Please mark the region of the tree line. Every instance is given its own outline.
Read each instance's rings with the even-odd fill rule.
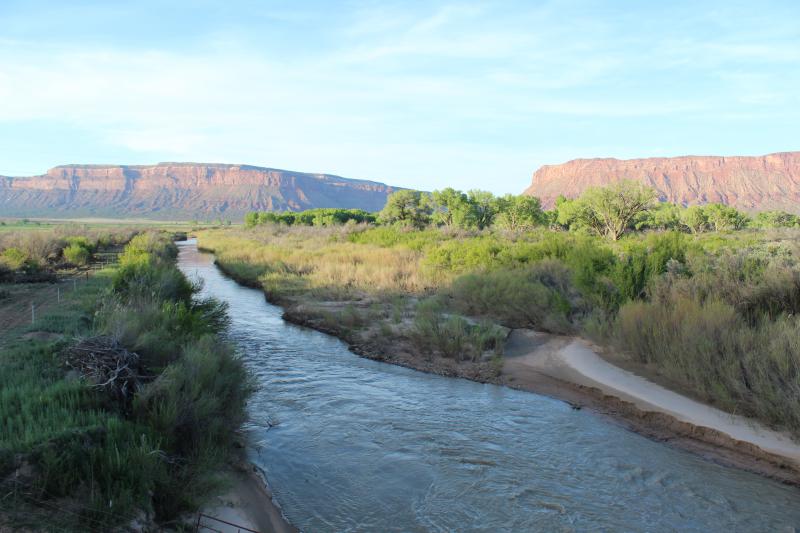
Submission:
[[[447,188],[429,193],[412,190],[401,190],[389,195],[383,209],[375,214],[356,209],[323,208],[297,212],[251,212],[244,217],[247,226],[269,223],[292,225],[323,226],[360,223],[403,226],[420,229],[431,226],[479,230],[492,227],[515,231],[529,230],[539,226],[603,236],[615,241],[627,232],[648,229],[681,231],[695,233],[755,228],[800,227],[800,217],[787,212],[774,210],[761,212],[753,216],[723,204],[712,204],[685,207],[660,201],[654,189],[638,182],[628,180],[586,189],[579,198],[569,199],[560,195],[552,210],[544,210],[538,197],[523,195],[494,196],[491,192],[478,190],[463,191]]]

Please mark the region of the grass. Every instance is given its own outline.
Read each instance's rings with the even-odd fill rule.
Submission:
[[[214,250],[221,266],[238,278],[263,287],[273,298],[289,305],[301,302],[306,314],[323,316],[328,328],[350,338],[356,329],[366,338],[410,339],[418,352],[470,363],[494,344],[501,344],[489,326],[525,327],[553,332],[590,336],[633,361],[653,366],[668,383],[731,412],[742,413],[800,436],[800,333],[795,318],[800,310],[800,231],[796,228],[710,232],[693,235],[671,231],[633,232],[615,242],[576,233],[537,228],[527,232],[427,229],[359,225],[319,228],[263,225],[250,229],[213,230],[200,233],[200,246]],[[377,302],[381,310],[358,318],[347,305]],[[315,303],[341,301],[341,312],[315,310]],[[436,301],[437,311],[428,308],[427,300]],[[484,330],[474,328],[483,321]]]
[[[0,480],[17,479],[0,501],[4,515],[17,527],[74,529],[109,529],[139,517],[162,524],[178,524],[183,514],[200,506],[220,485],[219,471],[231,452],[234,439],[245,415],[245,402],[252,389],[250,379],[237,355],[219,337],[228,323],[224,306],[212,300],[195,300],[196,290],[175,267],[176,247],[165,237],[144,233],[132,239],[121,256],[119,267],[77,284],[77,290],[66,292],[61,305],[50,308],[33,326],[3,332],[4,348],[0,354]],[[141,355],[141,386],[127,403],[120,403],[115,395],[93,385],[89,377],[65,370],[61,354],[80,338],[108,334]],[[37,331],[58,334],[47,340],[27,339],[24,334],[33,328]]]

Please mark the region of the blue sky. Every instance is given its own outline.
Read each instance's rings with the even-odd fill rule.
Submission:
[[[636,157],[696,154],[743,155],[800,149],[800,2],[651,2],[647,1],[399,2],[142,1],[135,2],[0,0],[0,175],[31,175],[61,163],[146,163],[180,161],[245,163],[369,179],[428,190],[447,186],[488,189],[496,193],[521,192],[538,166],[583,157]]]

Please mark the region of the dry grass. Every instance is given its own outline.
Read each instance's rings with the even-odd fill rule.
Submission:
[[[435,286],[433,280],[426,276],[421,268],[422,252],[402,247],[386,247],[353,243],[346,240],[347,230],[343,228],[287,228],[263,226],[250,230],[232,230],[224,232],[201,232],[198,239],[202,248],[214,250],[218,260],[227,270],[251,279],[256,276],[268,292],[278,296],[290,295],[299,290],[334,299],[350,299],[359,295],[421,294],[431,291]]]

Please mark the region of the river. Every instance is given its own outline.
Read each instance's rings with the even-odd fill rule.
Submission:
[[[204,281],[203,294],[229,303],[232,320],[230,336],[257,380],[259,389],[250,403],[249,457],[263,471],[287,519],[305,532],[422,531],[690,531],[705,532],[800,531],[800,490],[746,472],[724,467],[678,449],[646,439],[588,411],[571,409],[567,404],[542,396],[497,386],[432,375],[358,357],[336,338],[284,322],[281,309],[266,302],[262,293],[226,278],[213,264],[213,256],[198,252],[194,241],[180,243],[179,267],[191,278]]]

